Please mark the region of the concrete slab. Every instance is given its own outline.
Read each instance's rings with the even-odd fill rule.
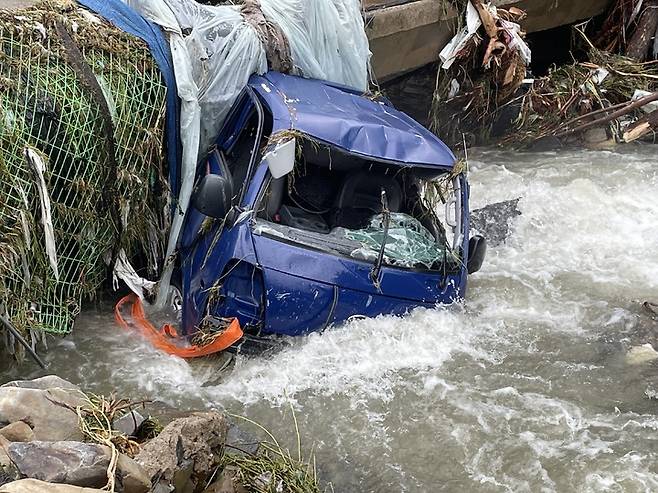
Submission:
[[[440,51],[454,34],[458,24],[458,13],[447,0],[363,0],[366,11],[366,29],[373,55],[372,64],[378,80],[384,81],[436,61]],[[592,0],[570,1],[548,0],[494,0],[494,4],[502,8],[517,7],[526,11],[528,15],[522,26],[529,33],[551,29],[559,26],[572,24],[602,13],[612,4],[612,0]]]

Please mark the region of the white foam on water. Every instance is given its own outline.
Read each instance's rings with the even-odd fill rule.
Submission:
[[[227,382],[215,388],[213,394],[216,399],[232,398],[249,405],[264,399],[276,404],[294,399],[297,394],[308,391],[329,396],[336,393],[348,393],[355,399],[366,398],[380,399],[385,402],[391,399],[400,378],[399,372],[403,370],[417,371],[432,368],[439,368],[457,353],[467,354],[472,357],[485,359],[489,356],[471,343],[481,332],[478,327],[464,325],[465,316],[462,307],[452,306],[434,310],[418,309],[405,317],[383,316],[373,319],[357,320],[319,334],[311,334],[298,343],[267,359],[244,360],[234,371]]]
[[[643,378],[607,356],[615,347],[600,340],[626,337],[641,318],[634,302],[658,297],[658,172],[654,151],[641,150],[623,154],[596,152],[513,154],[485,151],[473,153],[471,178],[473,207],[520,197],[521,216],[514,220],[513,233],[504,245],[490,249],[482,271],[471,277],[466,305],[414,311],[404,318],[388,316],[354,322],[295,340],[290,346],[268,358],[240,358],[233,372],[220,383],[208,386],[208,368],[157,353],[129,336],[116,337],[116,328],[76,335],[77,379],[89,383],[109,380],[117,387],[156,397],[181,407],[225,406],[264,422],[277,436],[289,436],[290,426],[281,416],[289,403],[294,404],[304,434],[316,441],[322,476],[336,485],[336,491],[432,491],[438,486],[457,491],[658,491],[657,449],[658,423],[655,406],[648,411]]]

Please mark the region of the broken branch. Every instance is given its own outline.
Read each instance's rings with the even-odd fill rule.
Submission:
[[[624,142],[628,143],[641,138],[655,131],[658,127],[658,110],[655,110],[650,113],[628,127],[624,133],[623,138]]]
[[[646,105],[647,104],[658,100],[658,92],[654,92],[628,105],[623,108],[604,117],[582,125],[570,130],[564,131],[554,136],[559,138],[564,137],[585,131],[586,130],[614,120]]]

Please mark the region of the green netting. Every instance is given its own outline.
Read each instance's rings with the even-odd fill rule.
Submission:
[[[156,272],[164,243],[166,199],[153,191],[166,189],[162,179],[164,120],[166,88],[146,45],[139,40],[83,13],[75,4],[51,2],[19,13],[0,10],[0,307],[20,330],[65,334],[70,331],[83,299],[93,296],[108,275],[106,260],[121,248],[144,259],[152,272]],[[45,161],[45,182],[51,205],[59,278],[57,280],[46,252],[46,238],[37,175],[24,154],[29,147]],[[109,121],[113,139],[107,138]],[[91,84],[85,74],[96,80]]]

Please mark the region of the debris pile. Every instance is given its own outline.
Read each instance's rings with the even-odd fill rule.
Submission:
[[[64,334],[70,331],[84,297],[93,297],[101,283],[107,278],[107,265],[139,254],[153,274],[158,271],[164,248],[168,197],[166,181],[162,176],[166,86],[146,44],[114,27],[70,1],[50,1],[22,11],[0,11],[0,198],[0,314],[24,335],[30,335],[32,344],[45,333]],[[1,330],[10,351],[17,349],[13,335]]]
[[[462,143],[463,133],[474,134],[488,126],[485,122],[490,122],[491,116],[516,93],[526,75],[527,68],[531,61],[531,52],[523,39],[524,35],[518,23],[524,18],[525,12],[513,7],[508,10],[500,9],[479,0],[471,0],[466,6],[466,24],[442,51],[432,112],[432,129],[445,141],[450,144]],[[474,144],[486,139],[486,137],[469,143]]]
[[[521,147],[547,143],[551,147],[575,144],[611,144],[652,137],[658,125],[658,106],[651,104],[658,100],[658,44],[654,41],[658,25],[658,3],[636,0],[618,0],[611,9],[601,28],[595,35],[586,32],[587,25],[576,26],[575,30],[587,59],[554,68],[544,77],[533,78],[525,66],[509,54],[519,42],[508,33],[496,39],[492,36],[494,32],[483,19],[492,13],[499,33],[511,14],[521,22],[522,16],[518,10],[506,12],[474,1],[467,8],[469,41],[447,58],[439,72],[433,108],[433,129],[452,144],[465,140],[470,144],[496,143]],[[517,57],[525,62],[524,50],[516,50]],[[473,20],[474,10],[479,14],[480,21]],[[481,42],[485,32],[489,39],[487,43]]]

